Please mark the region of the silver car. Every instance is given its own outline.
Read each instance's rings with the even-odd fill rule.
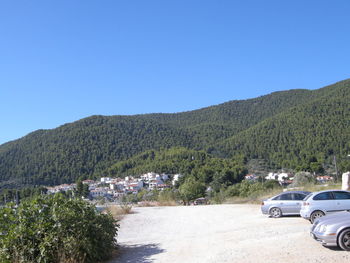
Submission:
[[[261,205],[261,210],[263,214],[267,214],[275,218],[280,217],[283,215],[299,215],[303,200],[306,196],[310,194],[310,192],[302,191],[290,191],[288,192],[284,192],[263,201]]]
[[[344,212],[339,212],[316,219],[311,229],[310,233],[313,238],[320,242],[325,246],[340,246],[343,250],[350,251],[350,212],[346,211],[342,211]]]
[[[325,215],[333,212],[337,212],[346,210],[350,210],[350,191],[334,190],[326,190],[324,191],[316,192],[309,195],[304,201],[300,211],[300,215],[304,218],[310,220],[312,224],[316,219]]]

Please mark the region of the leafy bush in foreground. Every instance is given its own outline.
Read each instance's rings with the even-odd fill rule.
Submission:
[[[116,237],[118,226],[110,214],[101,214],[91,205],[82,200],[76,199],[69,199],[59,194],[59,195],[38,197],[31,200],[27,200],[20,204],[17,208],[12,204],[0,209],[0,262],[98,262],[109,257],[116,244]]]

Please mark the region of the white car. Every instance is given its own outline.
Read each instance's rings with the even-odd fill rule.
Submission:
[[[316,240],[320,242],[325,246],[340,246],[343,250],[350,251],[350,212],[346,211],[341,211],[343,212],[334,213],[315,220],[310,232],[311,236]]]
[[[300,211],[304,198],[310,194],[310,192],[302,191],[290,191],[288,192],[283,192],[266,200],[263,201],[261,205],[261,210],[263,214],[267,214],[274,218],[280,217],[286,215],[299,215]]]
[[[305,198],[303,203],[301,207],[300,213],[301,217],[310,220],[312,224],[316,219],[330,213],[335,212],[350,210],[350,191],[334,190],[326,190],[324,191],[316,192],[309,195]]]

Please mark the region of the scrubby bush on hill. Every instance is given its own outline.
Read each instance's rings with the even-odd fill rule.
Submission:
[[[35,262],[70,262],[74,263],[95,262],[99,262],[108,258],[116,245],[116,237],[118,226],[110,214],[101,214],[96,211],[95,207],[79,199],[69,199],[59,194],[54,196],[37,197],[31,200],[27,200],[22,203],[16,208],[12,203],[0,209],[0,262],[24,262],[28,263]]]
[[[295,174],[293,182],[290,186],[291,187],[297,187],[304,186],[310,184],[314,184],[317,182],[314,176],[309,172],[299,172]]]
[[[271,180],[262,183],[258,182],[253,183],[245,180],[240,183],[230,186],[226,189],[225,194],[226,197],[255,197],[269,190],[271,190],[277,188],[281,188],[281,187],[277,181]]]

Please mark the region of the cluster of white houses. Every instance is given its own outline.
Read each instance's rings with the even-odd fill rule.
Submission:
[[[294,175],[290,173],[286,173],[284,172],[278,173],[270,172],[267,176],[263,177],[266,180],[274,180],[278,181],[281,185],[288,185],[292,183],[294,179]],[[325,183],[329,182],[333,180],[333,177],[329,176],[316,176],[315,179],[320,183]],[[258,181],[261,177],[258,176],[254,174],[249,174],[245,176],[245,180],[252,181]]]
[[[119,178],[102,177],[99,181],[89,180],[84,180],[82,184],[88,184],[91,198],[104,197],[108,197],[116,199],[130,193],[136,194],[143,189],[151,191],[156,189],[159,190],[163,190],[172,186],[183,176],[179,174],[172,175],[150,172],[137,176],[128,176],[123,179]],[[275,173],[271,172],[267,176],[263,176],[265,180],[277,180],[280,184],[285,186],[291,184],[294,178],[293,174],[283,172],[281,173]],[[76,189],[76,184],[64,184],[52,187],[47,187],[49,193],[65,192]],[[326,183],[334,179],[330,176],[317,176],[316,178],[319,183]],[[259,181],[261,177],[254,174],[249,174],[245,176],[245,180],[252,181]]]
[[[103,177],[98,181],[90,180],[86,180],[82,181],[83,184],[87,184],[89,186],[90,196],[92,198],[102,197],[119,198],[126,194],[131,193],[135,194],[144,189],[151,191],[156,189],[159,190],[163,190],[172,186],[170,185],[175,185],[176,181],[183,175],[177,174],[171,176],[166,174],[161,174],[150,172],[139,176],[128,176],[123,179],[121,178],[117,178]],[[52,187],[47,187],[49,193],[65,192],[76,188],[76,184],[65,184]]]

